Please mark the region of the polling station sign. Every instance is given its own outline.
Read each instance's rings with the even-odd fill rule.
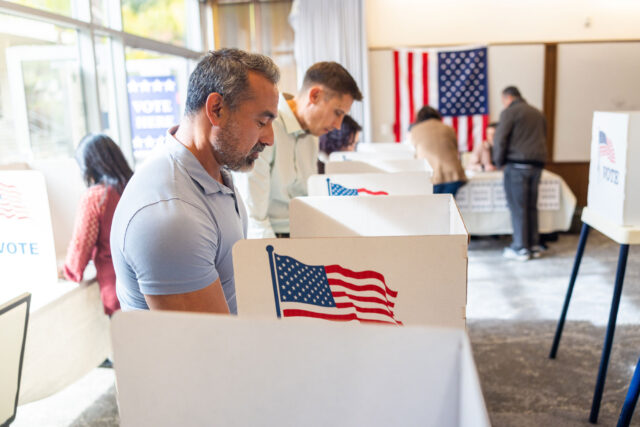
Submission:
[[[177,124],[180,118],[180,108],[178,102],[178,95],[176,79],[174,76],[129,76],[127,86],[129,97],[133,152],[138,153],[148,151],[163,141],[167,129]]]
[[[40,171],[0,171],[0,297],[15,295],[24,291],[28,291],[31,287],[46,284],[52,284],[57,281],[56,260],[50,214],[44,177]]]

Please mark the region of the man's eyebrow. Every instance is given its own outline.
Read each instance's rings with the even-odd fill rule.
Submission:
[[[276,116],[273,112],[266,110],[259,114],[259,116],[266,117],[270,119],[274,119]]]

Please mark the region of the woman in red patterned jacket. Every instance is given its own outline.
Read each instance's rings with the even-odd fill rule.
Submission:
[[[133,173],[119,148],[110,137],[100,134],[89,134],[82,139],[76,152],[76,158],[88,188],[78,207],[72,240],[69,245],[63,272],[67,279],[76,282],[81,281],[86,267],[90,259],[93,259],[96,268],[101,297],[105,313],[109,316],[121,307],[116,295],[115,279],[116,280],[110,249],[110,232],[113,215],[123,190]]]

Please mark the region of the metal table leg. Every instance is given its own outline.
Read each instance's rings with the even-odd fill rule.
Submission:
[[[574,286],[584,251],[590,228],[589,224],[583,223],[577,250],[575,257],[574,264],[569,283],[562,311],[558,323],[549,357],[553,360],[555,358],[557,353],[566,317]]]
[[[625,272],[629,249],[629,244],[622,244],[620,247],[615,283],[614,292],[611,305],[610,314],[602,353],[601,360],[589,420],[592,423],[597,423],[601,400],[604,387],[615,329],[619,304],[622,291]]]

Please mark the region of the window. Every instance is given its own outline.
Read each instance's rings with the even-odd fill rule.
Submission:
[[[88,132],[105,132],[120,144],[130,161],[141,160],[168,127],[178,122],[183,110],[183,100],[190,71],[206,45],[206,35],[212,13],[209,7],[197,0],[14,0],[10,2],[0,2],[0,164],[30,161],[36,159],[71,156],[79,140]]]
[[[1,95],[0,140],[0,157],[3,162],[28,160],[72,155],[75,142],[86,133],[85,117],[76,32],[71,29],[59,27],[51,24],[0,14],[0,63],[1,75],[0,90]]]
[[[268,1],[260,1],[218,0],[214,6],[214,28],[216,48],[231,47],[262,53],[272,58],[279,67],[281,72],[280,91],[292,93],[297,93],[296,68],[293,45],[294,39],[294,32],[289,24],[288,19],[292,4],[292,0]]]

